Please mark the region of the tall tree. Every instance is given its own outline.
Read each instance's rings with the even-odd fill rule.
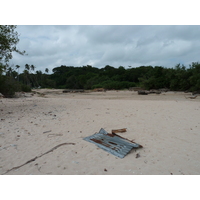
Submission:
[[[11,58],[12,60],[12,52],[16,52],[22,55],[26,54],[25,53],[25,51],[20,51],[16,46],[19,41],[19,36],[17,31],[15,31],[15,30],[17,26],[13,25],[0,25],[0,62],[4,62],[7,63]]]
[[[19,82],[19,70],[20,66],[18,65],[15,66],[18,71],[18,73],[17,78]]]
[[[48,75],[49,70],[47,67],[45,70],[45,71]]]
[[[37,82],[37,77],[34,73],[33,75],[32,73],[33,79],[32,78],[34,87],[36,86],[39,87],[38,80]],[[35,68],[37,68],[33,65],[31,65],[30,68],[33,73],[35,72]]]
[[[16,80],[18,74],[14,69],[13,71],[12,66],[8,65],[9,60],[12,59],[12,53],[15,52],[20,54],[23,55],[25,54],[25,51],[21,51],[15,46],[18,44],[19,40],[19,36],[16,30],[16,26],[12,25],[0,25],[0,92],[5,95],[4,96],[8,97],[12,97],[15,93],[16,91],[20,91],[22,89],[21,86]]]
[[[28,77],[29,73],[27,69],[26,68],[23,72],[23,75],[25,80],[25,84],[28,86],[30,86],[30,82]]]
[[[35,70],[35,66],[33,65],[31,65],[30,68],[34,73]]]
[[[30,70],[30,66],[27,64],[25,64],[25,68],[28,72]]]

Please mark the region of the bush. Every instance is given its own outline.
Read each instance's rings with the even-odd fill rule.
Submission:
[[[21,91],[26,92],[31,92],[31,88],[29,86],[22,84],[21,87]]]
[[[99,88],[103,88],[103,84],[95,84],[97,85],[93,85],[92,88],[92,89]]]
[[[0,93],[2,93],[6,98],[10,98],[14,97],[16,91],[17,92],[21,92],[19,91],[27,92],[31,92],[31,88],[28,86],[22,84],[18,82],[11,77],[7,76],[0,76]]]
[[[0,93],[1,93],[6,97],[14,97],[16,91],[17,92],[21,90],[21,86],[19,82],[17,82],[11,77],[5,76],[1,76],[0,85]]]

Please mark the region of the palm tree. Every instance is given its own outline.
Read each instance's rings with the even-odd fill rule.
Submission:
[[[38,71],[37,69],[36,73],[36,77],[38,78],[36,78],[39,82],[38,86],[39,88],[42,82],[42,71],[40,70]]]
[[[34,65],[30,65],[26,64],[25,67],[26,71],[27,70],[26,74],[27,72],[27,77],[29,78],[29,82],[31,82],[30,87],[32,84],[34,88],[35,87],[35,83],[33,79],[33,75],[34,76],[31,72],[32,70],[34,73],[35,67]]]
[[[29,74],[28,70],[25,69],[23,72],[24,78],[27,85],[30,85],[28,76]]]
[[[17,70],[18,68],[18,75],[17,78],[19,82],[19,70],[20,66],[18,65],[14,66],[16,67]]]
[[[30,80],[31,82],[30,71],[30,65],[26,64],[25,63],[25,68],[24,73],[27,81],[27,85],[31,86]]]
[[[9,67],[6,74],[8,75],[6,76],[12,76],[12,71],[13,73],[12,67]]]
[[[30,68],[34,73],[35,68],[35,67],[36,66],[32,65],[31,64]]]
[[[45,72],[48,73],[49,71],[48,67],[47,69],[46,67]]]
[[[28,72],[30,70],[30,66],[27,64],[25,64],[25,68]]]
[[[37,77],[36,74],[33,74],[33,80],[34,78],[33,84],[35,88],[35,83],[38,88],[39,86],[39,85],[37,81]],[[30,68],[33,73],[35,72],[35,68],[37,68],[33,65],[31,65]]]

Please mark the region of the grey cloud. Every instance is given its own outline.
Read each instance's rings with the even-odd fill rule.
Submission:
[[[44,70],[47,66],[50,70],[56,67],[62,65],[81,66],[89,64],[95,67],[103,67],[108,64],[118,68],[121,65],[126,67],[131,66],[135,67],[142,65],[161,65],[167,67],[174,67],[177,63],[182,62],[186,64],[199,60],[200,46],[200,26],[99,26],[79,26],[18,26],[17,30],[20,35],[20,41],[17,47],[21,50],[26,50],[29,56],[22,56],[15,54],[14,55],[11,63],[21,65],[23,68],[26,63],[35,65],[37,70]]]

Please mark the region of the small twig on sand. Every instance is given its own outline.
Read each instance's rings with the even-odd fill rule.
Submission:
[[[18,169],[27,164],[34,161],[39,158],[53,151],[61,146],[66,145],[71,145],[69,144],[74,145],[76,144],[74,143],[63,143],[61,144],[60,144],[54,147],[48,151],[44,153],[39,156],[36,156],[36,157],[29,160],[23,164],[19,166],[14,167],[8,170],[2,174],[1,175],[7,174],[9,172],[13,170],[14,170]]]
[[[51,137],[59,136],[63,136],[63,134],[48,134],[47,136],[48,138]]]
[[[48,131],[43,132],[43,133],[47,133],[52,131],[50,130]]]

